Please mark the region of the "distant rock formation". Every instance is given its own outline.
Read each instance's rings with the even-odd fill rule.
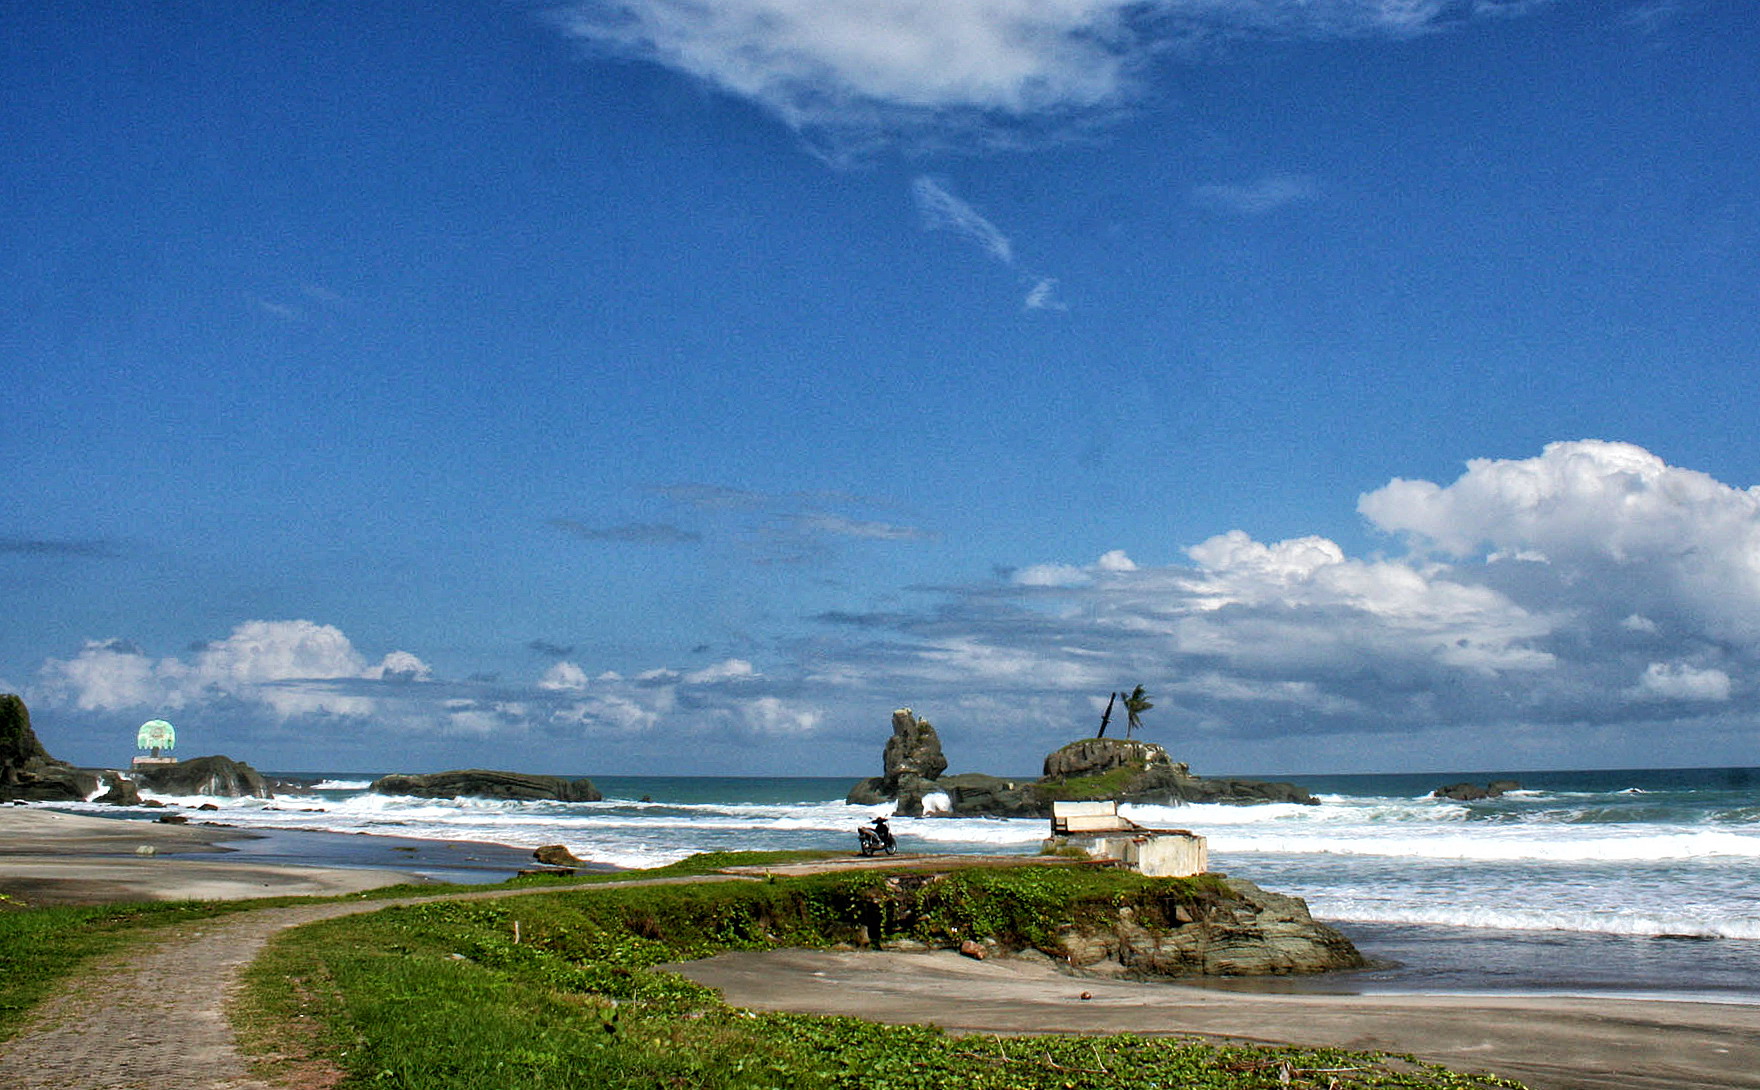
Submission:
[[[569,802],[599,802],[604,798],[589,779],[569,780],[559,777],[490,770],[468,769],[421,775],[392,774],[371,783],[371,791],[389,795],[406,795],[429,798],[477,797],[514,800],[549,800]]]
[[[51,757],[33,732],[27,706],[18,695],[0,693],[0,801],[81,801],[93,794],[99,786],[99,775]]]
[[[1523,789],[1521,783],[1514,780],[1496,780],[1483,787],[1469,782],[1464,782],[1437,788],[1432,793],[1432,797],[1449,799],[1456,801],[1476,801],[1499,797],[1507,792]]]
[[[1040,787],[1053,800],[1083,800],[1096,799],[1148,804],[1192,802],[1240,804],[1277,802],[1311,805],[1317,802],[1309,792],[1290,783],[1193,776],[1185,763],[1173,763],[1161,745],[1124,739],[1090,738],[1068,744],[1046,757]]]
[[[896,798],[900,814],[921,815],[923,795],[937,789],[936,780],[948,766],[938,735],[929,721],[919,719],[910,708],[900,708],[892,714],[892,734],[885,746],[883,754],[883,775],[863,781],[851,791],[849,802],[873,806]]]
[[[909,708],[893,712],[893,733],[884,751],[884,775],[861,781],[847,794],[849,804],[880,805],[893,800],[899,815],[920,816],[925,812],[924,799],[940,792],[948,798],[947,812],[963,815],[1014,816],[1049,816],[1054,801],[1101,800],[1148,804],[1204,802],[1239,804],[1278,802],[1311,805],[1317,802],[1307,791],[1288,783],[1192,776],[1186,764],[1173,762],[1161,746],[1131,739],[1087,738],[1073,742],[1046,756],[1040,780],[1015,780],[976,773],[942,776],[946,763],[937,734],[927,720],[919,720]]]
[[[167,765],[143,766],[134,770],[133,775],[139,785],[155,792],[171,795],[205,795],[221,797],[239,797],[272,798],[273,794],[263,776],[249,765],[222,755],[209,755]]]

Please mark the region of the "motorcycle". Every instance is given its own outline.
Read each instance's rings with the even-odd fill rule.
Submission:
[[[896,841],[884,819],[877,819],[872,826],[862,826],[857,829],[860,855],[870,857],[878,853],[883,853],[890,856],[896,852]]]

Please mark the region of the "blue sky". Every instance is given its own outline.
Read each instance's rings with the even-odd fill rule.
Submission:
[[[1397,0],[766,0],[305,4],[30,5],[0,28],[0,352],[8,398],[0,442],[0,688],[23,693],[52,752],[83,763],[123,762],[140,720],[171,718],[191,752],[225,752],[268,769],[419,769],[480,765],[578,773],[871,774],[898,705],[937,723],[955,769],[1027,774],[1054,745],[1092,730],[1111,689],[1148,686],[1147,735],[1204,773],[1760,764],[1755,697],[1760,680],[1760,13],[1745,3]]]

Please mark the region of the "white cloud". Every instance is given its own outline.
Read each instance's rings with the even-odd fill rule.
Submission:
[[[684,675],[685,683],[691,685],[709,685],[732,681],[743,681],[755,679],[760,676],[749,661],[735,658],[727,660]]]
[[[79,654],[68,660],[49,658],[42,667],[41,674],[45,694],[52,702],[73,707],[81,711],[119,711],[132,708],[181,707],[181,700],[172,699],[166,681],[149,658],[136,650],[119,648],[116,641],[86,641]]]
[[[1654,454],[1631,444],[1587,440],[1549,444],[1538,457],[1515,460],[1473,459],[1460,479],[1445,487],[1426,481],[1397,480],[1360,498],[1358,510],[1383,530],[1408,535],[1418,544],[1464,560],[1484,550],[1540,557],[1529,566],[1575,574],[1579,596],[1607,593],[1626,596],[1622,617],[1637,613],[1651,619],[1682,610],[1710,636],[1760,645],[1760,489],[1734,489],[1701,472],[1669,466]]]
[[[387,654],[378,665],[369,666],[340,629],[303,620],[243,622],[227,638],[205,644],[190,660],[168,657],[156,660],[117,641],[90,641],[73,660],[47,659],[41,672],[44,693],[52,702],[81,710],[178,709],[229,699],[266,708],[279,718],[323,714],[363,717],[375,713],[375,699],[342,682],[361,681],[429,681],[431,669],[414,655],[400,651]]]
[[[579,690],[587,687],[588,679],[581,667],[570,661],[559,661],[547,669],[538,683],[539,688],[546,690]]]
[[[1668,700],[1726,702],[1731,698],[1732,680],[1726,672],[1713,668],[1699,668],[1683,663],[1651,662],[1638,682],[1637,696]]]
[[[729,94],[757,103],[800,131],[904,134],[963,116],[1003,122],[1076,116],[1115,108],[1138,97],[1149,65],[1185,44],[1245,36],[1306,37],[1408,37],[1473,17],[1520,12],[1534,0],[1096,0],[615,0],[574,0],[553,17],[564,32],[604,52],[647,60],[693,76]]]
[[[1014,259],[1011,241],[986,218],[943,186],[927,176],[920,176],[913,181],[913,192],[925,229],[946,231],[972,241],[997,260],[1005,264],[1012,264]]]

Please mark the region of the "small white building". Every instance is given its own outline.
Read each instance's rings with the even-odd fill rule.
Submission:
[[[1143,827],[1118,814],[1118,804],[1114,801],[1054,802],[1051,835],[1045,845],[1052,850],[1066,846],[1080,848],[1096,859],[1112,859],[1147,876],[1164,877],[1182,877],[1205,873],[1208,868],[1206,839],[1187,830],[1160,830]]]

